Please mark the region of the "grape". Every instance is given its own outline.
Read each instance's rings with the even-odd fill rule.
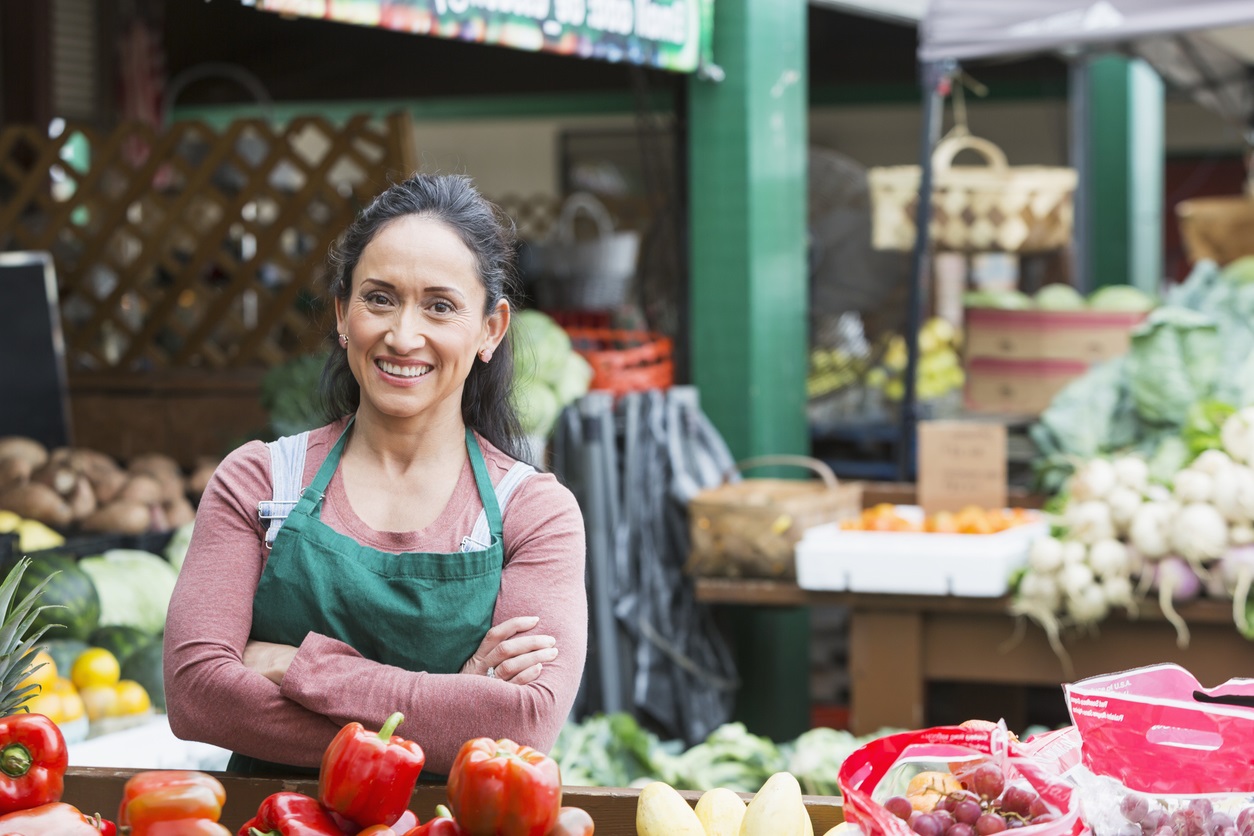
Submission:
[[[1144,833],[1148,836],[1154,833],[1167,822],[1167,816],[1166,812],[1159,808],[1154,808],[1148,810],[1140,822],[1141,827]]]
[[[970,825],[974,825],[983,812],[982,808],[978,802],[969,799],[965,799],[956,803],[953,810],[953,815],[957,822]]]
[[[1248,807],[1241,810],[1236,819],[1235,824],[1238,831],[1244,835],[1248,832],[1254,832],[1254,807]]]
[[[910,801],[902,796],[893,796],[885,801],[883,805],[885,809],[894,815],[904,820],[908,820],[912,812],[914,812]]]
[[[955,824],[946,832],[945,836],[976,836],[975,829],[969,824],[960,822]]]
[[[1035,825],[1055,821],[1057,817],[1051,813],[1044,813],[1032,817],[1029,821],[1029,823]]]
[[[1200,822],[1211,817],[1214,812],[1212,803],[1208,800],[1204,799],[1194,799],[1188,803],[1186,809],[1191,812],[1196,814]]]
[[[1024,817],[1028,816],[1033,801],[1039,797],[1034,792],[1021,786],[1010,786],[1005,789],[997,806],[1000,810]]]
[[[1156,830],[1152,836],[1174,836],[1175,831],[1174,831],[1169,823],[1169,819],[1165,818],[1163,824]]]
[[[1037,796],[1032,802],[1029,809],[1029,816],[1033,819],[1045,815],[1054,813],[1045,801],[1041,797]]]
[[[943,836],[943,830],[939,821],[933,816],[929,814],[923,814],[915,818],[911,825],[912,830],[920,836]]]
[[[971,779],[972,789],[982,798],[990,801],[999,797],[1005,788],[1005,780],[1000,768],[995,763],[984,763],[973,772]]]
[[[1141,822],[1149,811],[1149,805],[1147,799],[1141,796],[1132,794],[1123,796],[1120,802],[1120,810],[1124,817],[1130,822],[1137,823]]]
[[[1213,829],[1217,831],[1229,828],[1236,829],[1235,825],[1231,817],[1223,811],[1213,813],[1210,819],[1210,823]]]
[[[1239,836],[1239,832],[1234,825],[1229,827],[1223,827],[1216,832],[1218,836]]]
[[[955,798],[953,794],[948,794],[941,797],[936,803],[933,808],[933,812],[938,811],[951,811],[955,802]]]
[[[989,836],[989,834],[1000,833],[1008,828],[1006,819],[1001,816],[994,813],[988,812],[981,815],[976,822],[974,828],[978,836]]]
[[[942,833],[946,833],[956,822],[954,815],[950,811],[944,810],[933,810],[931,814],[939,823]]]
[[[1006,819],[1006,825],[1007,829],[1013,829],[1020,828],[1025,826],[1025,822],[1023,819],[1016,817],[1011,817]]]

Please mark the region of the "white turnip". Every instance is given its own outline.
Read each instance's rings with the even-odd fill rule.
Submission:
[[[1174,626],[1177,632],[1177,644],[1181,649],[1188,647],[1190,634],[1187,625],[1175,609],[1174,604],[1186,602],[1195,599],[1202,591],[1202,582],[1188,561],[1176,555],[1168,555],[1158,560],[1153,567],[1154,574],[1153,587],[1158,593],[1158,601],[1165,618]]]

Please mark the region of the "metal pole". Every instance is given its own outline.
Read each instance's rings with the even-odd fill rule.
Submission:
[[[1089,192],[1091,157],[1088,139],[1091,132],[1089,57],[1082,55],[1071,60],[1068,71],[1069,141],[1069,163],[1077,172],[1077,186],[1074,197],[1073,249],[1072,256],[1075,287],[1082,293],[1086,294],[1093,289],[1091,254],[1090,223],[1092,200]]]
[[[912,481],[915,469],[915,436],[918,419],[916,376],[919,357],[918,334],[922,320],[922,307],[926,297],[924,285],[929,279],[931,201],[933,181],[932,152],[939,139],[942,120],[943,101],[957,66],[955,61],[948,59],[942,61],[924,62],[920,64],[921,84],[924,92],[920,168],[921,172],[919,194],[916,210],[916,238],[912,260],[905,334],[907,358],[899,431],[897,473],[900,481]]]

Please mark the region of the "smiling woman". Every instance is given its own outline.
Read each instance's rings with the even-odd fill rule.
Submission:
[[[507,738],[547,751],[572,705],[582,673],[586,648],[583,523],[575,499],[557,480],[521,461],[519,423],[511,405],[510,287],[513,274],[512,226],[464,177],[417,175],[388,189],[364,210],[332,250],[330,291],[336,314],[335,345],[321,379],[328,425],[268,444],[249,442],[226,458],[206,489],[170,611],[165,636],[166,693],[171,727],[177,735],[233,749],[232,770],[255,774],[312,771],[337,729],[352,720],[377,729],[396,710],[407,718],[396,733],[423,745],[430,770],[445,773],[462,742],[475,737]]]

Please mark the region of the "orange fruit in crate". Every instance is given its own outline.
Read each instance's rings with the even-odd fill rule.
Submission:
[[[952,512],[940,511],[928,517],[925,528],[927,532],[936,533],[959,533],[959,525],[956,517]]]

